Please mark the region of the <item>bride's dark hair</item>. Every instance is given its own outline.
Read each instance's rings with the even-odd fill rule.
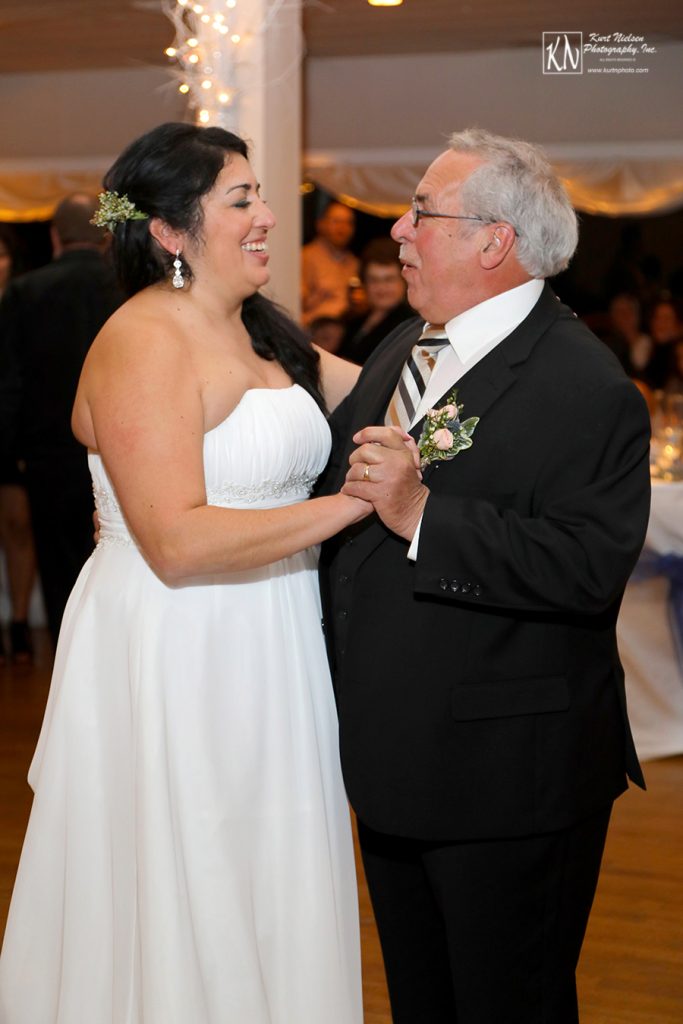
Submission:
[[[203,127],[182,123],[166,123],[153,129],[129,145],[104,176],[104,189],[126,196],[140,212],[163,220],[173,228],[200,238],[202,223],[201,199],[212,189],[228,155],[234,153],[248,159],[248,148],[243,140],[229,131],[216,127]],[[242,319],[250,335],[255,352],[265,359],[278,361],[294,382],[305,388],[324,409],[319,381],[319,358],[301,330],[279,306],[257,293],[245,299],[242,308]],[[112,249],[115,266],[122,287],[129,296],[169,276],[173,259],[149,233],[149,219],[125,221],[114,226]],[[182,275],[191,280],[192,269],[184,258]]]

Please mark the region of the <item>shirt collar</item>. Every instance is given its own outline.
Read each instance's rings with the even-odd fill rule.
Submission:
[[[533,279],[523,284],[492,297],[454,317],[445,324],[445,330],[451,346],[464,366],[482,349],[493,345],[507,336],[526,318],[538,301],[544,286],[544,280]]]

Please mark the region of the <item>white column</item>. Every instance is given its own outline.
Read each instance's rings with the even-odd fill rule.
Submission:
[[[302,137],[301,70],[303,47],[300,0],[178,0],[168,11],[176,29],[176,41],[166,52],[175,62],[175,74],[180,80],[180,91],[186,94],[199,124],[219,125],[240,135],[248,142],[257,178],[278,222],[270,238],[271,280],[267,293],[299,318],[300,207],[300,185]]]
[[[251,40],[238,69],[238,133],[248,141],[252,150],[252,160],[262,191],[278,221],[269,239],[271,280],[267,293],[286,308],[295,318],[299,317],[301,222],[300,194],[302,134],[301,62],[302,58],[301,0],[248,0],[255,10],[260,6],[257,20],[264,28]]]

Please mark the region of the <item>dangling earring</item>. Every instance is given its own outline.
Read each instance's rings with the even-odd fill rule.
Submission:
[[[172,279],[172,284],[175,289],[183,289],[185,282],[182,273],[182,262],[180,256],[180,250],[176,249],[176,257],[173,262],[174,272]]]

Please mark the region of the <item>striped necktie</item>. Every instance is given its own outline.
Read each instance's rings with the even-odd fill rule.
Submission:
[[[400,379],[389,404],[385,419],[385,426],[395,425],[407,432],[411,427],[416,411],[425,392],[440,350],[448,346],[449,341],[445,331],[427,326],[413,348],[407,361],[404,365]]]

